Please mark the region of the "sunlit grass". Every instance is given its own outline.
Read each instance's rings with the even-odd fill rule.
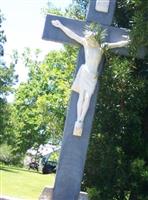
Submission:
[[[27,200],[37,200],[45,186],[53,186],[55,178],[55,174],[52,174],[44,175],[40,173],[34,171],[30,171],[20,168],[13,167],[7,166],[1,166],[1,195],[14,197]]]

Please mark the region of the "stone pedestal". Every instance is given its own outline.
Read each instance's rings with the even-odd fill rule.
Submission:
[[[41,194],[39,198],[39,200],[52,200],[52,198],[53,188],[48,186],[46,186]],[[78,200],[88,200],[88,194],[84,192],[80,192],[80,194]]]

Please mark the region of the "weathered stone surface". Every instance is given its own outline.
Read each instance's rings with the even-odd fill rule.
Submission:
[[[73,133],[74,125],[76,120],[77,114],[77,109],[78,93],[72,92],[69,103],[65,125],[64,129],[64,133],[61,150],[59,162],[56,174],[56,178],[53,193],[53,200],[74,200],[83,199],[83,200],[87,199],[86,195],[80,192],[81,184],[86,157],[90,134],[94,115],[97,96],[99,86],[99,82],[91,99],[89,108],[85,117],[82,135],[81,137],[74,136]],[[67,37],[64,33],[57,28],[52,26],[51,20],[59,19],[65,26],[75,31],[78,35],[82,35],[83,25],[86,23],[97,20],[98,23],[102,18],[106,23],[102,25],[109,26],[112,18],[115,5],[115,0],[110,0],[111,4],[109,8],[109,12],[104,16],[104,14],[100,13],[95,10],[95,6],[96,0],[90,1],[89,10],[86,21],[74,20],[61,17],[57,16],[49,15],[47,16],[43,35],[43,39],[54,41],[72,43],[71,39]],[[85,63],[84,47],[81,47],[80,50],[77,65],[77,72],[81,65]],[[46,189],[41,196],[41,200],[48,199],[50,195],[46,195]],[[102,70],[104,62],[104,58],[103,57],[99,66],[99,70],[98,75]]]
[[[52,200],[53,188],[47,187],[45,187],[41,194],[39,198],[39,200]]]
[[[39,196],[39,200],[52,200],[53,188],[48,186],[46,187],[45,187],[40,197]],[[88,194],[84,192],[80,192],[78,200],[88,200]]]

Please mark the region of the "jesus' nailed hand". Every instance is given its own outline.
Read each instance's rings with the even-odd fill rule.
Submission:
[[[84,120],[89,107],[90,101],[95,89],[97,82],[97,73],[99,65],[100,64],[104,49],[104,46],[107,46],[108,49],[121,47],[125,46],[129,43],[129,39],[114,43],[101,43],[101,44],[96,40],[95,35],[98,33],[91,31],[86,31],[86,33],[84,33],[84,37],[82,37],[77,34],[65,26],[58,20],[52,20],[52,25],[60,29],[69,37],[82,45],[83,45],[85,54],[85,63],[81,65],[79,69],[75,79],[72,85],[72,90],[80,94],[79,95],[79,96],[77,104],[77,119],[75,123],[74,128],[73,135],[77,136],[81,136],[82,135],[83,127]]]

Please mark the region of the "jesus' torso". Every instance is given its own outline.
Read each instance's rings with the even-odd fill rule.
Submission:
[[[99,63],[101,62],[102,54],[103,56],[103,51],[101,47],[99,46],[93,47],[86,45],[84,45],[85,57],[85,66],[87,69],[87,71],[95,75],[97,74]]]

